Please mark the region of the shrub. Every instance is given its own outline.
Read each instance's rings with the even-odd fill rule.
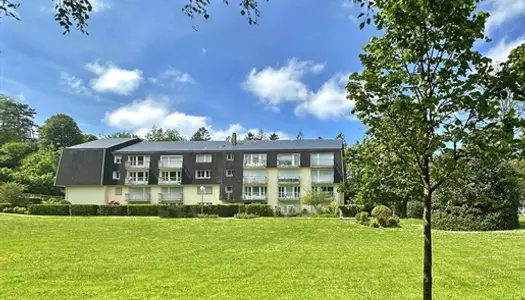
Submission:
[[[386,220],[387,218],[392,216],[392,210],[388,207],[384,205],[379,205],[375,207],[374,208],[371,213],[371,216],[375,218],[382,219]]]
[[[238,213],[240,205],[232,204],[228,205],[207,205],[203,207],[203,213],[208,214],[215,214],[219,216],[220,217],[232,217],[237,213]],[[200,205],[197,205],[195,209],[199,210],[200,212]]]
[[[159,214],[159,207],[163,205],[151,204],[131,204],[127,206],[128,210],[128,216],[158,216]]]
[[[4,203],[0,203],[0,211],[3,211],[5,207],[6,208],[11,208],[12,204],[11,206],[11,203],[5,202]]]
[[[13,213],[18,214],[27,214],[27,208],[23,207],[14,207],[12,210]]]
[[[42,204],[44,200],[42,199],[44,198],[36,197],[28,197],[26,200],[29,206],[29,204]]]
[[[201,205],[160,205],[158,208],[158,213],[159,217],[164,218],[191,218],[196,217],[200,212]]]
[[[11,213],[13,212],[13,208],[9,207],[4,207],[2,210],[3,213]]]
[[[64,199],[50,198],[47,199],[42,201],[42,204],[71,204],[70,202]]]
[[[399,225],[399,219],[394,217],[389,217],[391,218],[387,218],[386,223],[386,227],[398,227]]]
[[[29,214],[36,215],[56,215],[69,216],[70,214],[70,205],[64,204],[33,204],[29,206]]]
[[[200,218],[219,218],[219,215],[215,214],[198,214],[197,217]]]
[[[363,211],[356,214],[355,218],[356,218],[357,223],[362,224],[367,224],[369,220],[369,216],[368,212]]]
[[[265,217],[270,217],[274,216],[274,212],[271,206],[263,204],[250,204],[243,206],[239,206],[239,213],[254,214],[258,216]]]
[[[73,204],[71,205],[70,206],[70,212],[71,216],[96,216],[98,215],[99,207],[98,205],[82,204]]]
[[[24,192],[26,188],[25,186],[14,182],[8,182],[0,184],[0,201],[7,202],[11,203],[12,206],[26,206],[30,203],[27,197],[25,197]]]
[[[377,228],[381,227],[381,225],[378,219],[376,218],[374,218],[370,221],[369,226],[373,228]]]
[[[303,194],[305,195],[301,197],[301,202],[306,205],[309,205],[316,206],[329,203],[332,200],[326,192],[318,191],[313,191],[313,190]]]
[[[519,219],[517,215],[517,211],[513,209],[502,209],[498,207],[490,208],[466,204],[462,206],[447,206],[436,204],[433,208],[432,216],[433,228],[442,230],[461,231],[483,231],[506,230],[519,228]]]
[[[343,213],[343,217],[355,217],[358,212],[361,212],[358,210],[358,206],[353,204],[351,204],[349,205],[339,206],[339,208]],[[337,214],[339,214],[339,210],[338,210]]]
[[[99,215],[104,216],[127,216],[128,212],[128,208],[127,205],[103,205],[99,206]]]
[[[258,215],[249,213],[237,213],[236,215],[235,213],[235,218],[238,219],[253,219],[258,217]]]
[[[416,201],[409,201],[407,205],[407,218],[416,218],[420,219],[423,218],[424,209],[423,204],[422,202]]]

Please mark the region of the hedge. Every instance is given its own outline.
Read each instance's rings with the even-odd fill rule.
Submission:
[[[247,205],[241,206],[239,208],[239,213],[252,214],[263,217],[270,217],[274,216],[274,212],[273,208],[269,205],[261,204],[251,204]]]
[[[29,206],[29,214],[36,215],[54,215],[69,216],[70,214],[70,205],[64,204],[33,204]]]
[[[517,210],[508,208],[504,208],[488,210],[468,205],[458,206],[449,206],[433,205],[432,218],[433,228],[437,229],[455,231],[482,231],[505,230],[515,229],[519,228],[519,219]]]
[[[163,206],[165,205],[149,204],[129,204],[131,205],[127,205],[127,212],[128,216],[158,216],[159,214],[159,207]]]
[[[73,216],[97,216],[99,213],[99,206],[97,205],[83,204],[73,204],[71,205],[70,206],[70,215]]]
[[[158,213],[159,217],[164,218],[191,218],[196,217],[200,212],[200,206],[194,205],[164,205],[158,208]]]
[[[416,218],[420,219],[423,218],[424,209],[423,204],[422,202],[416,201],[409,201],[407,205],[407,218]]]
[[[1,204],[0,202],[0,211],[1,213],[4,209],[5,208],[11,208],[11,203],[6,202],[2,202]]]
[[[127,205],[103,205],[99,206],[99,215],[104,216],[127,216],[128,212],[128,208]]]
[[[366,207],[363,205],[350,204],[346,205],[337,207],[339,208],[336,213],[338,216],[339,214],[339,209],[341,209],[343,213],[343,217],[348,217],[353,218],[354,216],[360,212],[367,211],[367,207]]]

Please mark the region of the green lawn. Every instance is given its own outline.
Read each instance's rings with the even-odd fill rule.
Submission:
[[[0,299],[269,299],[420,299],[422,282],[422,223],[414,220],[402,222],[402,229],[372,229],[360,226],[351,221],[341,221],[337,219],[269,219],[245,220],[221,219],[174,219],[111,217],[41,217],[0,215]],[[519,300],[525,296],[525,229],[513,231],[480,233],[458,233],[434,231],[434,299],[508,299]]]

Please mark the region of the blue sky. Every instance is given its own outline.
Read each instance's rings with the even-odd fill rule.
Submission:
[[[193,21],[199,32],[193,30],[192,21],[180,11],[185,1],[156,0],[154,5],[145,6],[143,0],[92,0],[95,9],[89,21],[89,36],[73,30],[70,35],[62,35],[63,30],[54,20],[51,0],[36,4],[25,0],[17,11],[23,20],[5,19],[0,25],[0,91],[36,108],[38,124],[55,113],[66,113],[75,118],[83,131],[97,135],[123,130],[142,133],[153,125],[177,129],[184,135],[191,135],[198,127],[207,126],[215,139],[223,139],[234,131],[242,135],[249,130],[261,128],[268,132],[278,131],[282,136],[294,137],[300,129],[307,138],[332,137],[342,131],[350,142],[361,139],[364,133],[364,126],[349,114],[353,103],[345,98],[344,86],[348,73],[360,70],[358,54],[369,37],[378,33],[370,27],[360,30],[355,18],[360,9],[342,0],[313,0],[306,5],[300,0],[273,1],[259,4],[262,14],[258,25],[248,25],[246,18],[241,16],[235,0],[227,6],[216,0],[210,6],[211,19],[206,21],[199,18]],[[494,40],[491,44],[478,46],[493,59],[504,60],[511,49],[525,39],[525,0],[485,0],[482,7],[491,12],[488,33]]]

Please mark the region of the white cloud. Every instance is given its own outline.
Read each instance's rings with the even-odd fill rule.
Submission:
[[[275,68],[270,66],[258,71],[255,67],[251,70],[242,84],[243,88],[257,96],[261,101],[273,109],[277,109],[277,105],[283,102],[292,102],[304,100],[308,97],[308,87],[300,79],[307,73],[316,73],[324,70],[324,65],[320,64],[315,64],[310,61],[299,61],[296,59],[290,59],[286,65],[280,68]]]
[[[245,89],[255,95],[268,107],[279,112],[279,104],[286,102],[292,103],[296,106],[294,111],[296,115],[310,115],[320,119],[324,119],[335,118],[343,116],[349,116],[354,103],[346,98],[346,94],[345,85],[348,77],[340,74],[335,75],[327,81],[317,90],[310,90],[306,84],[302,81],[302,77],[308,73],[316,73],[322,71],[325,65],[320,64],[316,64],[310,61],[300,61],[293,59],[288,61],[287,65],[280,68],[267,67],[259,71],[252,69],[242,84]]]
[[[85,68],[99,77],[90,80],[90,84],[94,91],[100,92],[113,93],[123,95],[129,95],[138,88],[143,78],[142,75],[142,71],[137,69],[133,70],[128,70],[120,68],[112,64],[102,64],[97,61],[96,62],[87,64]]]
[[[187,73],[171,67],[168,68],[168,69],[160,74],[156,77],[148,78],[151,82],[160,86],[165,86],[167,85],[173,87],[177,84],[182,84],[195,83],[195,80]]]
[[[67,91],[76,94],[86,96],[91,96],[91,92],[84,84],[83,80],[67,73],[68,72],[61,72],[60,77],[60,85],[64,87]]]
[[[507,41],[507,37],[503,37],[495,46],[488,50],[487,55],[489,57],[495,62],[505,62],[508,58],[508,56],[512,50],[520,45],[525,42],[525,34],[512,41]]]
[[[486,23],[486,32],[488,33],[494,30],[505,23],[524,15],[525,15],[525,0],[487,0],[481,8],[489,10],[490,16]]]
[[[248,131],[240,124],[230,124],[226,129],[216,129],[211,124],[211,119],[205,116],[190,115],[179,111],[170,111],[168,105],[170,100],[166,97],[162,96],[155,97],[151,96],[147,98],[136,100],[129,104],[118,108],[105,114],[105,122],[110,126],[122,130],[130,130],[143,137],[153,126],[169,129],[176,129],[182,136],[189,137],[201,127],[207,128],[213,140],[224,140],[236,132],[241,139]],[[284,132],[277,132],[281,137],[288,137]],[[252,129],[255,133],[258,129]]]

